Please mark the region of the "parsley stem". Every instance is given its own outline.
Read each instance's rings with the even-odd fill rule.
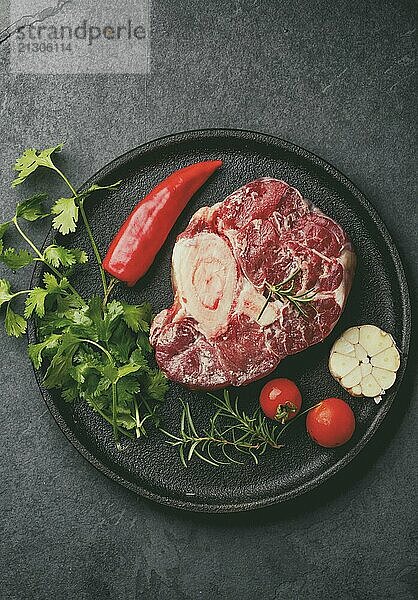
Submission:
[[[17,230],[21,236],[23,238],[36,254],[38,258],[34,259],[41,262],[57,276],[61,281],[65,276],[62,274],[54,267],[47,262],[42,254],[35,245],[26,234],[22,230],[18,223],[16,215],[12,220]],[[85,301],[69,281],[68,283],[68,287],[74,295],[84,302]]]
[[[33,290],[22,290],[14,293],[13,294],[10,299],[11,300],[16,297],[20,295],[27,294],[28,294]]]
[[[103,291],[106,297],[108,292],[105,274],[102,264],[102,259],[99,252],[97,245],[95,241],[84,209],[84,202],[82,199],[79,203],[79,210],[87,232],[92,248],[98,264],[103,288]]]
[[[41,260],[43,263],[44,259],[44,258],[42,254],[34,244],[27,236],[20,227],[18,223],[17,217],[15,216],[12,220],[17,230],[22,237],[33,250]]]
[[[102,259],[99,252],[97,245],[95,241],[84,209],[84,203],[83,199],[80,199],[77,192],[63,172],[54,165],[53,168],[56,172],[64,181],[67,185],[76,199],[79,199],[78,203],[81,216],[87,232],[91,245],[94,254],[98,264],[104,293],[106,295],[107,291],[107,287],[105,274],[104,270],[102,266]]]
[[[102,351],[106,356],[111,364],[114,366],[114,361],[112,356],[108,350],[98,343],[90,339],[80,339],[80,342],[82,342],[90,344],[96,347]]]
[[[107,422],[113,426],[113,420],[102,410],[100,408],[91,398],[89,401],[92,405],[95,411],[99,413]],[[134,436],[127,431],[122,428],[118,426],[117,425],[117,430],[124,435],[130,439],[134,439]]]
[[[72,193],[76,198],[78,194],[75,189],[72,185],[68,179],[61,170],[54,165],[51,168],[57,172],[57,173],[64,181],[70,189]]]
[[[116,444],[118,449],[120,450],[119,438],[118,437],[117,414],[117,381],[113,381],[115,382],[112,382],[112,409],[113,429],[113,433]]]
[[[133,401],[134,401],[135,414],[136,426],[135,430],[136,432],[136,437],[139,438],[141,434],[141,428],[140,430],[141,424],[139,410],[137,401],[135,397],[134,397]]]
[[[118,434],[119,428],[117,424],[117,380],[112,382],[112,420],[106,419],[112,424],[114,437],[118,449],[120,449],[120,446]],[[94,346],[101,350],[106,356],[112,366],[116,366],[115,365],[113,358],[109,351],[100,344],[92,340],[86,339],[80,339],[80,341]]]

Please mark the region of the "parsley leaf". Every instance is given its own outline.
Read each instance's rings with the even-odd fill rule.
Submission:
[[[30,318],[34,311],[38,317],[43,317],[45,314],[45,300],[48,294],[49,293],[47,289],[39,287],[34,287],[28,295],[25,302],[25,310],[24,314],[25,318]]]
[[[88,262],[88,257],[87,253],[83,250],[82,250],[74,248],[70,250],[75,259],[76,264],[84,264]]]
[[[141,388],[140,381],[137,376],[131,376],[127,375],[120,379],[117,384],[118,398],[121,402],[127,405],[133,401],[135,396],[140,392]]]
[[[68,380],[70,371],[72,367],[74,355],[80,343],[80,339],[70,333],[65,333],[61,338],[61,342],[56,353],[51,362],[46,373],[43,383],[46,388],[63,387]]]
[[[121,180],[109,185],[103,186],[97,185],[99,184],[94,184],[84,191],[81,195],[87,195],[93,192],[101,190],[113,189],[118,187],[122,182],[122,180]]]
[[[161,402],[164,400],[164,397],[168,389],[168,382],[167,378],[161,371],[157,370],[152,370],[148,375],[146,383],[146,391],[148,396],[154,400]]]
[[[79,212],[79,208],[74,197],[69,198],[59,198],[54,204],[51,209],[51,213],[55,215],[52,221],[53,228],[59,231],[61,234],[66,235],[70,232],[75,232],[78,220]]]
[[[47,198],[47,194],[37,194],[23,201],[17,205],[16,210],[15,216],[18,218],[22,218],[28,221],[32,222],[45,217],[49,215],[46,213],[43,204]]]
[[[22,156],[18,158],[13,168],[14,170],[18,172],[18,176],[12,181],[12,187],[15,187],[25,181],[26,178],[40,166],[46,166],[44,167],[54,168],[51,156],[54,152],[58,152],[62,150],[63,144],[60,144],[56,146],[42,150],[38,150],[31,148],[27,149],[23,152]]]
[[[103,369],[103,374],[111,383],[115,383],[118,379],[118,370],[114,365],[109,363],[109,364],[105,365]]]
[[[11,222],[6,222],[1,224],[0,225],[0,255],[3,251],[3,238],[5,234],[8,230],[10,226]]]
[[[123,319],[127,325],[132,331],[137,332],[140,330],[147,333],[149,330],[152,314],[151,305],[147,303],[140,305],[132,305],[122,302],[123,312]]]
[[[71,190],[71,197],[62,197],[55,201],[49,214],[44,207],[47,194],[38,194],[18,203],[13,219],[0,225],[0,262],[15,270],[41,259],[48,268],[42,276],[43,283],[32,289],[13,293],[8,280],[0,279],[0,306],[6,305],[5,326],[7,334],[18,337],[26,331],[26,319],[34,318],[39,342],[28,346],[28,354],[36,369],[46,366],[44,384],[46,388],[59,388],[65,402],[84,401],[113,427],[116,443],[120,432],[131,439],[147,433],[143,424],[148,420],[158,426],[158,406],[167,388],[167,381],[159,371],[152,368],[148,355],[151,351],[148,335],[152,316],[150,304],[135,305],[115,300],[109,302],[108,297],[113,284],[108,287],[103,280],[104,298],[92,297],[86,303],[69,281],[75,267],[88,261],[85,250],[67,248],[54,242],[41,253],[25,231],[20,230],[20,218],[30,222],[50,216],[53,228],[64,235],[75,231],[80,214],[85,222],[83,203],[90,194],[97,191],[115,189],[121,182],[108,185],[94,184],[79,194],[64,174],[53,162],[53,154],[62,150],[60,145],[42,150],[28,148],[13,166],[17,174],[11,185],[16,187],[41,166],[51,169],[63,179]],[[3,238],[12,223],[34,252],[3,247]],[[26,295],[24,315],[13,312],[10,302],[18,295]],[[86,222],[90,242],[104,278],[100,257],[91,231]]]
[[[43,281],[48,292],[49,293],[60,293],[68,289],[69,283],[66,277],[62,278],[59,283],[57,279],[52,273],[45,272],[43,276]]]
[[[117,409],[116,421],[119,426],[123,427],[128,430],[136,428],[136,421],[132,415],[132,409],[128,406],[123,406],[122,403],[119,403]],[[118,389],[119,385],[118,383]],[[119,388],[118,392],[119,393]]]
[[[25,319],[20,315],[16,313],[11,309],[10,304],[8,304],[6,312],[5,321],[5,325],[6,333],[10,336],[19,337],[25,333],[27,324]]]
[[[56,311],[57,315],[62,316],[66,316],[72,318],[75,309],[79,309],[85,306],[84,301],[74,294],[61,295],[58,293],[56,293]]]
[[[129,362],[130,355],[136,347],[136,342],[135,337],[122,320],[117,325],[108,343],[109,351],[115,356],[116,360],[124,364]]]
[[[101,321],[103,317],[102,299],[98,296],[92,296],[88,303],[88,309],[87,313],[93,323],[97,326]]]
[[[9,302],[13,297],[13,292],[12,294],[10,284],[7,280],[3,279],[0,279],[0,306],[2,306],[5,302]]]
[[[9,222],[11,221],[0,224],[0,240],[2,240],[5,234],[8,230],[10,226],[11,222]]]
[[[47,263],[55,267],[70,267],[77,263],[83,263],[87,262],[87,256],[85,251],[69,249],[53,244],[46,248],[43,255]]]
[[[7,248],[0,256],[0,261],[4,263],[8,267],[13,270],[16,270],[26,266],[34,261],[34,257],[30,253],[25,250],[16,250],[13,248]]]
[[[148,354],[152,352],[152,347],[149,341],[148,335],[145,334],[141,332],[139,332],[136,340],[136,344],[138,348],[142,350],[143,353]]]
[[[67,388],[63,388],[61,391],[61,395],[64,401],[68,403],[71,403],[76,401],[79,397],[79,395],[77,387],[69,387]]]
[[[63,266],[66,267],[72,266],[76,262],[74,256],[71,251],[63,247],[55,245],[49,245],[45,250],[43,255],[46,262],[51,265],[55,267]]]
[[[36,170],[39,165],[37,161],[38,159],[37,151],[34,149],[26,149],[23,153],[21,157],[18,158],[13,168],[20,173],[12,182],[12,187],[15,187],[23,182],[30,174]]]
[[[42,361],[42,355],[44,350],[53,348],[57,346],[61,335],[59,334],[52,334],[42,342],[35,344],[30,344],[28,347],[28,354],[35,368],[38,369],[41,367]]]
[[[91,354],[82,351],[83,345],[75,357],[74,362],[78,363],[71,369],[70,374],[73,379],[79,384],[83,384],[88,379],[93,377],[95,382],[97,379],[99,374],[101,375],[103,367],[95,352]],[[98,389],[93,387],[93,392]]]
[[[129,359],[129,363],[134,366],[141,370],[145,371],[149,369],[148,361],[140,349],[135,349],[132,353]]]
[[[105,314],[103,318],[95,322],[98,335],[99,339],[104,342],[108,342],[117,326],[119,318],[123,313],[123,308],[120,302],[114,300],[108,303],[107,308]]]

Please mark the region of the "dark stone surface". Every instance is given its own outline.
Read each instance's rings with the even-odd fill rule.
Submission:
[[[399,410],[392,410],[380,432],[354,463],[322,488],[289,504],[241,515],[207,516],[175,512],[137,498],[93,470],[67,442],[45,409],[25,352],[25,341],[8,340],[1,334],[1,437],[0,596],[6,599],[183,599],[238,598],[249,600],[261,595],[270,600],[309,599],[412,600],[416,586],[416,494],[417,418],[416,357],[412,355],[407,376],[398,398]],[[9,166],[22,147],[67,139],[66,161],[73,180],[80,182],[109,160],[141,142],[173,131],[210,126],[242,127],[279,135],[320,154],[348,175],[369,198],[387,224],[403,259],[413,298],[417,295],[416,200],[416,162],[413,36],[416,28],[412,1],[292,2],[173,2],[154,0],[152,8],[151,74],[147,76],[13,76],[6,71],[7,45],[0,46],[0,62],[6,70],[0,74],[1,216],[8,217],[17,197],[30,190],[11,192]],[[29,273],[19,273],[13,280],[22,285],[28,282]]]

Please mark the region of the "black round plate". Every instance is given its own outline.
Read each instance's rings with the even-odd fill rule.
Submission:
[[[355,413],[357,425],[352,441],[338,449],[323,449],[313,443],[306,434],[302,418],[283,435],[285,448],[267,451],[257,466],[248,459],[243,465],[212,466],[196,459],[185,469],[181,464],[176,449],[167,445],[163,435],[157,431],[136,442],[125,441],[122,452],[116,449],[110,426],[81,402],[74,408],[41,387],[42,372],[37,374],[43,397],[60,428],[82,455],[104,474],[138,494],[164,504],[188,510],[212,512],[240,511],[270,505],[309,491],[348,464],[370,439],[386,415],[397,393],[406,365],[410,332],[410,308],[405,275],[396,249],[383,223],[365,198],[351,182],[333,167],[307,151],[280,139],[258,133],[232,130],[204,130],[176,134],[143,145],[116,159],[97,173],[84,187],[93,183],[107,184],[122,179],[120,189],[98,195],[89,204],[88,214],[102,253],[133,206],[158,182],[177,169],[191,163],[209,159],[223,159],[224,165],[193,198],[179,219],[147,275],[132,289],[120,286],[117,295],[130,302],[150,301],[156,313],[172,303],[170,260],[175,239],[198,208],[218,202],[244,183],[263,176],[270,176],[286,180],[344,228],[353,242],[358,259],[358,266],[353,287],[345,310],[334,331],[324,342],[282,362],[274,374],[294,379],[301,389],[305,408],[326,397],[338,395],[348,401]],[[395,385],[377,406],[372,399],[352,399],[331,377],[327,365],[330,348],[337,337],[348,327],[370,322],[391,333],[400,349],[402,360]],[[205,393],[189,391],[176,384],[170,384],[170,391],[162,412],[165,428],[169,431],[178,432],[181,411],[179,397],[189,402],[198,427],[204,427],[213,409],[211,400]],[[100,292],[100,281],[92,255],[89,265],[81,268],[74,281],[85,296]],[[264,379],[247,387],[231,391],[239,395],[242,405],[254,410]],[[81,226],[76,234],[60,239],[60,243],[88,248],[87,236]],[[34,284],[38,283],[42,273],[40,268],[34,272]],[[33,324],[29,332],[30,341],[37,339]]]

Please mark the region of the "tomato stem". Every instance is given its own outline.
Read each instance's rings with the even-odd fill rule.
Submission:
[[[287,427],[293,423],[300,417],[306,414],[312,410],[313,409],[321,405],[323,401],[321,401],[313,406],[299,413],[292,419],[287,422],[283,427],[279,433],[278,432],[277,438],[279,438],[287,428]]]
[[[297,407],[294,403],[290,402],[286,402],[285,404],[280,404],[277,409],[274,419],[278,421],[284,425],[289,419],[290,415],[297,412]]]

